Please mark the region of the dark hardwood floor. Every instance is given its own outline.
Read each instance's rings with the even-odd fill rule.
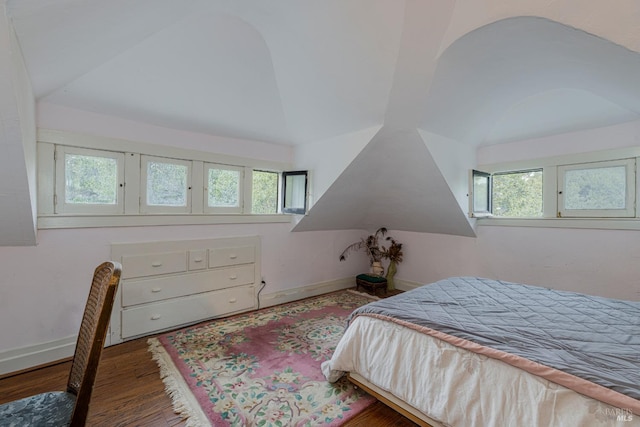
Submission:
[[[160,378],[158,367],[147,351],[146,337],[110,347],[104,350],[92,399],[87,425],[92,427],[141,426],[163,427],[172,426],[184,426],[185,422],[173,411],[171,401],[164,391],[164,385]],[[65,362],[0,379],[0,404],[9,401],[47,391],[64,390],[71,362]],[[377,402],[354,419],[347,422],[345,426],[356,426],[379,427],[387,426],[410,427],[417,425],[381,403]]]

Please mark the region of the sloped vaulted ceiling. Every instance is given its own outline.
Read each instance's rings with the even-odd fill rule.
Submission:
[[[455,205],[453,193],[444,191],[448,183],[433,177],[440,172],[427,149],[430,143],[412,144],[407,140],[414,137],[414,126],[425,131],[423,135],[439,135],[470,147],[598,127],[640,118],[640,57],[637,53],[582,31],[543,18],[522,17],[501,20],[470,32],[453,43],[437,59],[415,29],[410,38],[404,37],[383,131],[390,126],[400,126],[405,132],[380,132],[318,201],[311,214],[300,221],[296,230],[336,227],[355,228],[359,223],[372,230],[379,223],[395,229],[463,235],[474,234],[463,219],[464,204]],[[406,19],[426,19],[414,9]],[[460,161],[460,175],[473,166]],[[408,65],[402,58],[422,56],[422,61],[413,59]],[[379,197],[362,197],[363,193],[376,193]],[[369,189],[375,181],[377,190]],[[314,217],[317,208],[320,214]]]
[[[460,38],[442,53],[438,61],[438,68],[426,101],[427,108],[419,126],[434,132],[470,144],[489,144],[552,134],[579,129],[593,128],[636,119],[640,113],[640,54],[583,31],[547,19],[531,17],[519,17],[498,21],[475,30]]]
[[[464,180],[477,146],[633,120],[640,117],[639,53],[583,31],[543,18],[517,16],[517,8],[528,14],[562,18],[576,6],[572,1],[512,2],[501,0],[326,0],[321,2],[208,0],[5,0],[6,10],[15,29],[36,100],[43,105],[54,104],[189,131],[304,147],[367,129],[381,128],[361,152],[319,195],[309,214],[296,223],[295,230],[308,230],[386,227],[411,231],[474,235],[465,213],[464,192],[459,181]],[[589,22],[597,17],[603,3],[595,0],[581,3]],[[627,0],[616,4],[633,14],[638,3]],[[19,160],[5,156],[0,157],[0,169]],[[606,33],[607,25],[595,25],[601,35]],[[624,46],[640,46],[632,40]],[[475,28],[475,23],[493,23]],[[457,160],[459,173],[452,172]]]

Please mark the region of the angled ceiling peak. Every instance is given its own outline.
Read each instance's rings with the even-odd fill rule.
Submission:
[[[300,219],[293,231],[309,231],[335,229],[375,229],[381,226],[396,230],[457,235],[475,237],[475,232],[417,130],[406,130],[383,127],[314,205],[308,214]]]

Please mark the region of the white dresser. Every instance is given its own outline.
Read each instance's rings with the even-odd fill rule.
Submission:
[[[111,258],[121,262],[123,267],[121,283],[111,317],[109,340],[107,344],[115,344],[131,339],[212,318],[224,316],[257,308],[257,288],[261,281],[260,256],[260,238],[256,236],[243,237],[137,243],[111,244]]]

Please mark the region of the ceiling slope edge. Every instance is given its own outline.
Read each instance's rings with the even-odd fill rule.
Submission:
[[[293,227],[293,231],[309,231],[355,229],[375,229],[382,226],[395,230],[475,237],[475,232],[421,136],[416,129],[409,130],[395,129],[384,126],[319,199],[304,217]]]
[[[35,150],[35,111],[33,93],[21,53],[10,22],[3,11],[0,16],[0,150],[3,154],[0,158],[0,246],[32,246],[36,245],[35,185],[36,157]]]

